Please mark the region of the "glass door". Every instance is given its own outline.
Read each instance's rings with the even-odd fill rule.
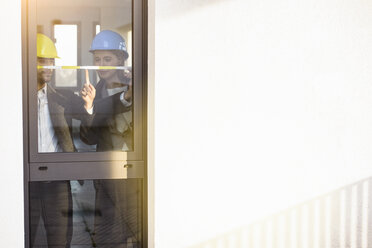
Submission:
[[[27,53],[25,60],[28,68],[24,69],[25,89],[27,95],[26,134],[27,150],[25,160],[27,203],[26,223],[27,247],[144,247],[145,205],[145,137],[144,126],[145,112],[144,105],[143,2],[128,0],[109,0],[105,1],[75,0],[54,1],[42,0],[29,0],[27,6],[27,27],[23,35]]]

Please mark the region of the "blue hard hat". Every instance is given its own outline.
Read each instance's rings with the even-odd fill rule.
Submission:
[[[104,30],[100,32],[99,32],[94,38],[91,45],[90,52],[92,52],[98,50],[116,50],[123,51],[125,55],[126,60],[129,56],[127,50],[125,41],[123,37],[119,34],[113,31],[109,30]]]

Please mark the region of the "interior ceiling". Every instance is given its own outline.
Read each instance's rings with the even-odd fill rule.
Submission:
[[[90,7],[88,8],[95,7],[118,7],[131,8],[132,4],[132,0],[63,0],[59,1],[41,0],[37,0],[37,4],[40,6],[47,7]]]

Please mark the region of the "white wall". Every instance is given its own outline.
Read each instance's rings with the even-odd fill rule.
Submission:
[[[244,226],[266,215],[372,175],[372,14],[372,3],[364,0],[329,1],[221,0],[188,1],[184,0],[157,0],[155,11],[155,190],[155,247],[190,247],[236,228]]]
[[[0,28],[1,32],[0,46],[2,49],[2,58],[0,61],[0,71],[1,75],[0,86],[0,104],[2,107],[2,115],[0,123],[0,138],[1,136],[0,149],[1,158],[0,173],[1,177],[0,184],[0,224],[1,222],[0,233],[1,247],[23,247],[24,243],[23,186],[23,149],[22,106],[22,79],[21,56],[21,0],[5,1],[1,0]]]

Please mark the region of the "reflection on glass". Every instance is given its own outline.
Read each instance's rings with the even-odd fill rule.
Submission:
[[[141,185],[142,181],[139,179],[114,179],[110,180],[63,181],[51,182],[34,182],[30,183],[30,218],[31,235],[30,240],[31,247],[100,247],[127,248],[129,247],[138,248],[142,247],[141,242],[141,212],[142,206]]]
[[[100,3],[96,2],[88,8],[89,1],[84,0],[70,1],[57,1],[37,0],[37,24],[38,36],[43,35],[46,39],[38,41],[38,93],[38,153],[69,152],[120,151],[133,151],[133,139],[132,72],[131,64],[132,52],[132,2],[128,0],[114,0]]]

